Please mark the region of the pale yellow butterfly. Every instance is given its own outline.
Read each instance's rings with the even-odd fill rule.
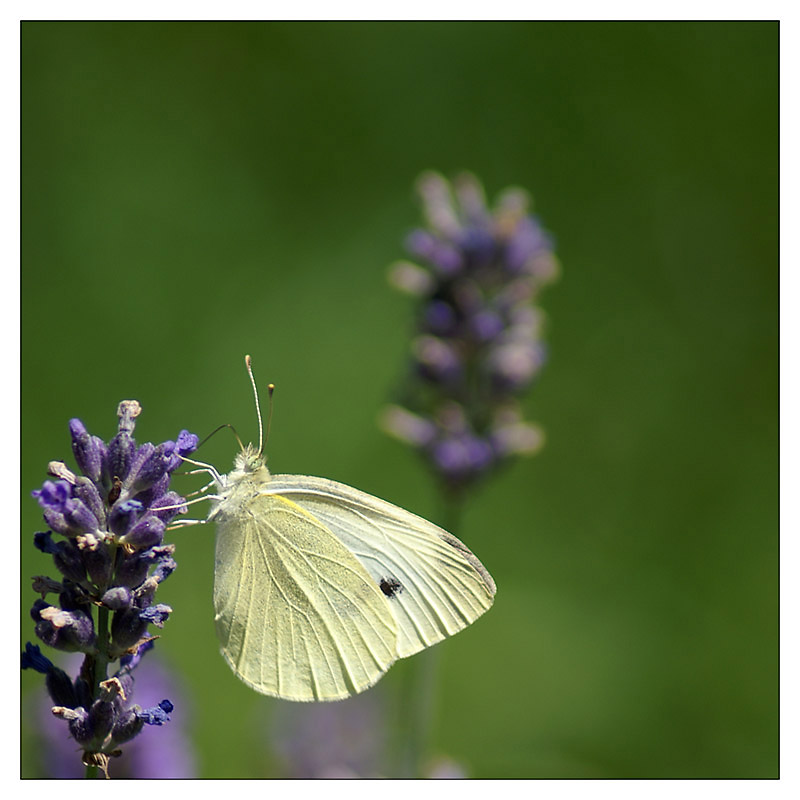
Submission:
[[[215,623],[223,656],[239,679],[260,693],[294,701],[326,701],[347,698],[372,686],[398,658],[410,656],[465,628],[491,607],[497,587],[486,569],[462,542],[436,525],[401,508],[341,483],[312,476],[270,474],[262,452],[262,424],[259,410],[259,447],[247,446],[236,456],[233,471],[223,476],[208,465],[197,464],[213,475],[215,487],[209,519],[217,528],[214,591]],[[248,356],[246,361],[258,408],[258,398]]]

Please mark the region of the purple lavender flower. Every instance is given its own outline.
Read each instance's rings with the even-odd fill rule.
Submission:
[[[398,262],[390,269],[390,281],[395,288],[420,299],[416,333],[411,343],[410,376],[404,383],[405,393],[398,404],[387,409],[381,422],[389,433],[419,449],[449,490],[459,491],[515,455],[535,452],[544,440],[539,428],[523,420],[518,400],[542,368],[547,355],[541,341],[542,313],[534,304],[542,288],[555,279],[558,269],[551,239],[535,216],[529,214],[527,194],[512,188],[502,193],[493,209],[487,207],[480,183],[471,175],[461,175],[452,185],[438,174],[426,173],[418,181],[427,227],[412,232],[406,240],[408,250],[420,263]]]
[[[113,730],[118,743],[125,742],[121,755],[114,759],[112,768],[114,778],[156,779],[161,778],[196,778],[196,758],[188,737],[188,718],[189,699],[182,695],[170,669],[153,652],[140,664],[149,647],[143,646],[136,655],[123,657],[120,662],[127,669],[120,669],[117,674],[129,700],[134,696],[140,705],[133,705],[119,716]],[[30,711],[30,716],[37,722],[36,739],[36,752],[40,754],[38,770],[39,777],[77,779],[83,777],[84,768],[75,755],[75,743],[61,727],[52,724],[52,704],[39,697]],[[173,698],[181,713],[155,735],[137,736],[149,715],[165,713],[159,704],[166,696]],[[66,658],[62,666],[73,671],[80,669],[80,661],[73,655]],[[136,731],[131,739],[126,739],[126,724]]]
[[[62,580],[37,576],[33,588],[42,595],[30,609],[38,638],[52,648],[84,654],[82,666],[74,682],[29,642],[22,657],[22,668],[42,672],[53,704],[51,714],[65,721],[70,735],[83,751],[83,764],[107,773],[109,758],[119,755],[119,746],[137,736],[145,724],[162,726],[174,708],[169,700],[161,698],[149,709],[129,704],[134,669],[152,644],[147,625],[162,627],[173,609],[154,600],[156,589],[175,569],[174,546],[162,544],[167,524],[185,508],[183,497],[168,491],[170,475],[181,463],[181,457],[197,448],[197,437],[183,430],[174,442],[137,445],[132,436],[141,407],[136,401],[123,401],[118,407],[119,432],[108,444],[89,434],[81,421],[73,418],[69,424],[75,460],[83,475],[76,475],[63,462],[50,462],[47,472],[55,479],[34,492],[50,530],[34,534],[34,546],[51,556]],[[119,659],[119,669],[108,679],[107,668]],[[57,594],[57,605],[45,601],[46,594]]]

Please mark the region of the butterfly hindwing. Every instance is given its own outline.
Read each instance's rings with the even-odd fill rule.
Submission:
[[[397,657],[409,656],[457,632],[473,622],[492,605],[495,592],[494,581],[478,559],[457,539],[439,527],[403,509],[341,483],[311,476],[273,475],[262,491],[284,497],[306,510],[337,538],[344,548],[360,562],[382,593],[397,621]]]

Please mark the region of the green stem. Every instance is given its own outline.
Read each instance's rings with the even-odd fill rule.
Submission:
[[[460,538],[459,531],[461,527],[461,522],[463,511],[465,494],[463,489],[451,489],[445,488],[442,493],[441,501],[440,519],[440,523],[443,528],[458,538]]]
[[[93,658],[93,690],[92,695],[93,699],[98,699],[101,692],[100,684],[106,680],[109,661],[110,632],[109,627],[109,610],[103,606],[98,606],[96,647],[97,651]],[[98,767],[94,765],[86,765],[85,779],[98,779]]]
[[[109,662],[109,645],[110,641],[109,622],[109,609],[101,605],[98,609],[97,634],[97,653],[95,657],[94,675],[93,698],[96,699],[100,696],[100,684],[107,679],[107,669]]]
[[[421,651],[409,662],[405,681],[401,688],[400,729],[405,736],[401,746],[400,778],[421,778],[429,748],[432,726],[435,718],[439,653],[435,647]],[[457,537],[463,509],[463,493],[449,493],[445,491],[442,495],[442,506],[440,514],[441,526]]]
[[[434,649],[426,649],[415,656],[414,660],[410,663],[405,696],[405,705],[408,716],[406,731],[407,735],[404,751],[404,762],[402,766],[403,777],[412,778],[421,778],[429,749],[431,729],[434,718],[436,691],[436,681],[439,657],[439,652]]]

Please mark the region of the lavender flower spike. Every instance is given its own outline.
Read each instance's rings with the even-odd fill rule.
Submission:
[[[537,427],[523,420],[519,400],[546,362],[546,351],[541,340],[542,312],[535,304],[542,289],[557,277],[558,267],[551,238],[528,209],[529,201],[523,190],[511,189],[504,191],[492,209],[486,203],[481,184],[470,174],[461,175],[452,184],[432,171],[421,176],[418,183],[426,226],[410,233],[405,244],[417,263],[402,260],[390,268],[389,282],[397,289],[418,299],[416,329],[410,346],[410,373],[398,402],[386,410],[381,420],[385,431],[419,450],[450,492],[459,492],[516,455],[533,453],[542,445],[543,435]]]
[[[62,579],[58,581],[40,575],[34,578],[34,589],[43,596],[34,602],[31,613],[39,640],[56,649],[84,653],[83,665],[74,681],[29,642],[22,657],[21,667],[43,673],[53,704],[52,715],[66,722],[70,735],[83,751],[82,763],[92,770],[99,768],[107,775],[110,758],[119,754],[119,745],[136,737],[145,725],[163,725],[174,708],[168,699],[145,711],[129,704],[134,670],[145,651],[153,646],[148,626],[164,627],[172,608],[154,601],[157,587],[175,570],[174,546],[162,544],[168,522],[180,511],[185,499],[169,490],[170,477],[185,455],[197,448],[197,436],[182,430],[176,439],[157,445],[136,443],[132,435],[142,407],[135,401],[123,401],[118,407],[118,434],[107,444],[89,433],[79,419],[70,420],[69,427],[79,476],[60,462],[51,462],[47,470],[57,481],[47,481],[34,493],[50,530],[34,534],[34,545],[50,556]],[[121,664],[115,676],[107,680],[107,667],[119,658]],[[48,593],[57,595],[57,606],[44,599]]]

